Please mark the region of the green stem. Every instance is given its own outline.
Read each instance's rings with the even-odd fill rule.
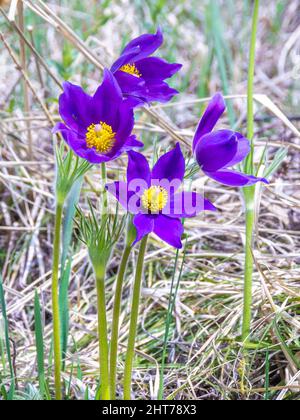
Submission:
[[[254,269],[253,268],[254,264],[252,250],[253,240],[253,236],[255,217],[254,204],[255,200],[254,199],[255,187],[251,187],[247,192],[245,196],[246,208],[246,234],[245,257],[244,289],[243,316],[242,335],[242,339],[245,344],[249,340],[251,331],[251,321],[252,303],[253,273]]]
[[[258,24],[259,14],[259,0],[255,0],[254,5],[252,27],[251,40],[249,60],[248,77],[247,109],[247,135],[251,143],[251,151],[248,158],[246,162],[246,173],[253,175],[254,173],[254,86],[255,68],[256,46]]]
[[[175,263],[173,273],[171,284],[167,314],[166,324],[164,338],[161,367],[160,372],[160,382],[158,396],[158,400],[162,400],[163,399],[163,395],[164,377],[165,361],[167,352],[167,346],[170,328],[171,317],[172,315],[172,305],[173,291],[175,282],[175,278],[179,256],[179,250],[177,250],[175,259]]]
[[[107,178],[106,164],[103,162],[101,165],[101,169],[102,187],[101,185],[103,201],[102,210],[102,214],[105,215],[107,214],[108,206],[108,197],[106,188]]]
[[[130,325],[128,343],[125,365],[124,378],[124,400],[131,400],[131,391],[132,373],[134,356],[135,344],[137,330],[137,326],[139,310],[139,306],[143,273],[144,261],[147,244],[148,236],[145,236],[141,243],[137,264],[135,281],[134,285],[133,294]]]
[[[58,203],[56,207],[55,226],[53,254],[52,281],[52,301],[53,323],[54,356],[55,374],[55,394],[56,400],[62,400],[61,377],[61,355],[60,332],[60,325],[59,302],[59,273],[60,251],[61,229],[62,224],[63,208],[63,203]]]
[[[109,358],[108,354],[109,350],[108,338],[107,323],[106,310],[105,287],[105,267],[98,267],[95,269],[96,275],[97,297],[98,317],[98,330],[99,352],[100,374],[101,398],[103,400],[110,400],[109,372]]]
[[[252,251],[255,215],[255,185],[244,189],[246,213],[246,236],[245,259],[244,295],[243,314],[242,337],[243,343],[249,340],[251,332],[251,319],[252,299],[253,277],[253,268],[254,264]],[[247,133],[248,137],[251,142],[251,151],[245,165],[245,171],[249,174],[254,175],[254,97],[253,99],[254,91],[255,61],[256,44],[259,13],[259,0],[255,0],[254,5],[252,29],[249,64],[248,87],[248,98],[247,102],[248,108],[247,117],[248,115]]]
[[[111,398],[113,401],[116,397],[117,370],[118,343],[119,331],[119,326],[121,306],[122,293],[124,278],[129,258],[131,251],[131,246],[126,245],[124,251],[120,265],[119,271],[118,273],[116,286],[113,312],[112,329],[111,341],[110,360],[110,382]]]

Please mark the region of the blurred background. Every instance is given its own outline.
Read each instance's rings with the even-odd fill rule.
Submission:
[[[33,302],[35,290],[39,293],[42,309],[46,351],[49,355],[51,337],[50,277],[52,246],[55,171],[51,127],[59,119],[57,105],[61,82],[66,79],[81,85],[91,94],[102,81],[102,67],[110,67],[127,41],[146,32],[155,32],[159,25],[164,31],[165,41],[158,54],[169,61],[183,63],[182,70],[170,83],[181,92],[169,105],[154,105],[152,117],[142,111],[137,114],[136,132],[145,143],[149,158],[164,151],[174,142],[174,133],[178,133],[189,143],[209,97],[218,90],[228,97],[228,110],[220,126],[236,128],[246,134],[246,116],[247,73],[253,1],[247,0],[151,0],[55,1],[25,0],[23,21],[3,0],[0,18],[0,269],[3,278],[11,338],[13,365],[19,383],[17,397],[23,399],[31,397],[38,398]],[[255,85],[256,103],[255,121],[257,156],[264,152],[264,164],[269,170],[271,185],[258,192],[256,231],[256,271],[254,281],[254,342],[250,372],[244,377],[239,339],[243,280],[244,211],[242,196],[239,191],[218,185],[198,172],[195,182],[218,207],[220,213],[189,221],[186,225],[187,241],[185,253],[178,255],[153,237],[151,241],[146,270],[138,345],[139,355],[134,377],[136,398],[156,398],[157,370],[160,359],[171,280],[180,281],[169,340],[165,390],[172,398],[193,399],[299,399],[299,337],[300,221],[299,156],[300,102],[300,5],[298,0],[264,0],[261,4],[258,34]],[[76,190],[68,205],[64,239],[65,261],[69,261],[63,280],[71,298],[63,302],[68,314],[65,332],[71,331],[64,344],[66,355],[66,374],[70,381],[70,398],[82,398],[88,388],[93,393],[97,376],[96,301],[93,276],[83,245],[70,234],[73,203],[80,192]],[[121,350],[126,345],[130,308],[130,293],[136,256],[134,253],[126,282],[122,315]],[[100,170],[95,168],[86,178],[83,187],[83,196],[99,201]],[[108,316],[111,316],[115,280],[121,251],[119,246],[111,263],[107,284]],[[8,374],[3,334],[0,334],[0,383],[6,384]],[[127,162],[123,160],[111,163],[108,176],[113,179],[118,171],[123,173]],[[167,122],[171,129],[165,131],[161,121]],[[190,158],[189,148],[185,148],[186,157]],[[120,360],[120,372],[123,365],[123,353]],[[273,303],[278,311],[275,317]],[[84,198],[80,205],[87,206]]]

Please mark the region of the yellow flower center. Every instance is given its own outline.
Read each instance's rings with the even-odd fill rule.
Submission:
[[[93,124],[88,127],[86,135],[87,146],[90,148],[95,148],[97,152],[104,154],[110,152],[114,146],[116,133],[114,133],[112,127],[104,122],[100,122],[100,124]]]
[[[131,63],[133,64],[127,64],[121,67],[119,70],[132,75],[139,78],[143,76],[142,75],[136,67],[135,64]]]
[[[152,213],[157,213],[161,211],[166,207],[168,200],[168,193],[164,188],[157,186],[152,186],[143,193],[141,200],[142,204],[144,208]]]

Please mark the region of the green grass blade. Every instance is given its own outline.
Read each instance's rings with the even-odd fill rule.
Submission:
[[[73,226],[73,222],[77,206],[80,196],[83,180],[81,177],[77,182],[75,182],[68,197],[66,207],[63,227],[62,246],[61,269],[60,300],[60,310],[61,332],[61,345],[63,365],[62,368],[65,369],[65,359],[68,345],[69,325],[69,310],[68,293],[71,270],[71,263],[70,246],[72,238]]]
[[[61,283],[60,288],[60,294],[59,298],[60,304],[60,310],[61,332],[61,347],[62,351],[63,371],[65,367],[65,361],[67,350],[68,345],[69,325],[69,305],[68,296],[69,282],[71,270],[71,258],[67,263],[67,265],[62,275]]]
[[[44,346],[43,331],[43,327],[41,315],[41,310],[39,298],[37,291],[35,293],[34,306],[35,328],[36,347],[37,353],[38,376],[39,380],[40,393],[42,398],[44,398],[45,392],[45,376],[44,353]]]
[[[275,320],[274,321],[274,327],[276,335],[280,342],[283,349],[285,350],[287,358],[289,358],[291,363],[293,363],[295,367],[299,370],[300,370],[300,363],[298,359],[294,354],[294,353],[286,343],[286,342],[279,328],[279,321]],[[281,322],[281,326],[282,324],[283,329],[285,329],[285,326],[282,320]]]
[[[8,317],[7,319],[6,306],[4,292],[1,274],[0,276],[0,301],[2,313],[2,315],[4,322],[4,330],[5,340],[6,350],[9,367],[11,379],[11,388],[9,393],[9,397],[13,397],[13,395],[12,395],[15,388],[15,378],[12,359],[11,354],[10,347],[9,334]],[[13,398],[8,398],[11,399]]]
[[[176,285],[175,284],[175,279],[177,271],[178,262],[179,256],[179,250],[176,251],[176,254],[173,274],[170,291],[169,298],[169,302],[167,314],[165,331],[164,338],[162,360],[160,372],[160,384],[158,396],[158,399],[161,400],[163,399],[164,372],[166,355],[167,355],[167,348],[170,330],[172,317],[175,307],[175,305],[180,284],[184,265],[186,253],[186,247],[185,245],[182,262],[179,273]]]
[[[62,249],[62,253],[61,262],[62,269],[64,269],[69,253],[71,241],[72,240],[73,222],[76,210],[76,207],[78,203],[82,186],[83,179],[82,178],[75,182],[72,188],[68,197],[66,205],[64,221],[63,226]]]
[[[286,148],[280,148],[282,149],[278,150],[272,162],[265,171],[264,173],[264,177],[268,178],[269,177],[275,173],[281,165],[287,156],[288,154],[288,149]]]
[[[211,35],[214,41],[214,46],[216,54],[222,85],[224,95],[228,95],[230,90],[229,85],[229,69],[228,69],[225,57],[229,48],[225,43],[223,34],[222,33],[222,25],[220,12],[219,5],[215,0],[211,0],[210,3],[209,9],[211,21]],[[235,119],[236,121],[234,110],[231,101],[227,101],[228,112],[230,123],[232,127],[235,125]]]
[[[267,351],[266,356],[266,360],[265,377],[265,394],[264,398],[265,400],[269,400],[270,398],[270,376],[269,378],[270,372],[270,366],[269,351]]]

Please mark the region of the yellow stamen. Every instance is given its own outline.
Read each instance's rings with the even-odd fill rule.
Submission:
[[[86,135],[87,146],[90,148],[95,148],[97,152],[104,154],[110,152],[114,146],[116,133],[114,133],[112,127],[104,122],[100,122],[100,124],[93,124],[88,127]]]
[[[126,73],[130,74],[139,78],[143,76],[142,75],[136,67],[135,64],[131,63],[133,64],[127,64],[121,67],[120,70]]]
[[[152,213],[157,213],[163,210],[166,206],[168,202],[168,193],[164,188],[157,186],[152,186],[143,193],[141,200],[142,204],[144,208]]]

